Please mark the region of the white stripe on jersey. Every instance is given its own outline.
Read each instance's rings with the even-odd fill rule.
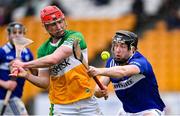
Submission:
[[[142,74],[137,74],[135,75],[134,75],[128,78],[127,80],[121,81],[118,83],[113,83],[115,91],[116,90],[123,90],[131,87],[142,79],[146,77]]]
[[[9,70],[9,63],[5,62],[7,63],[1,63],[0,65],[0,69],[5,70]]]
[[[8,45],[4,45],[2,48],[5,52],[7,55],[11,50]]]
[[[9,41],[6,45],[10,48],[12,49],[13,47],[11,43]]]
[[[82,63],[78,60],[76,59],[75,58],[73,54],[71,56],[67,58],[62,62],[58,64],[54,65],[50,67],[50,75],[52,75],[54,77],[58,77],[63,75],[72,69],[76,67]],[[82,53],[86,61],[87,61],[87,48],[83,50],[82,49]]]

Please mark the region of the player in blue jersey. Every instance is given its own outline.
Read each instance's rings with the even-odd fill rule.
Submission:
[[[13,22],[9,24],[7,28],[8,38],[8,42],[0,48],[0,112],[1,112],[3,104],[3,101],[5,98],[7,90],[13,90],[9,103],[4,113],[4,115],[26,115],[28,114],[25,107],[24,103],[21,100],[25,79],[21,78],[17,78],[17,80],[12,82],[11,77],[9,77],[10,72],[9,65],[10,62],[15,59],[15,48],[12,40],[17,38],[19,37],[23,37],[25,33],[25,27],[21,24],[17,22]],[[33,60],[33,56],[31,52],[28,48],[25,48],[22,52],[21,56],[21,60],[25,62],[28,61]]]
[[[108,59],[106,66],[106,68],[96,68],[91,66],[89,70],[89,74],[93,76],[102,75],[100,76],[104,76],[100,79],[106,88],[110,82],[111,81],[114,87],[116,95],[123,104],[123,107],[126,113],[126,115],[141,115],[146,116],[144,115],[158,116],[163,114],[163,111],[165,107],[165,105],[160,97],[157,83],[156,78],[151,65],[147,59],[139,52],[137,50],[138,39],[137,35],[131,32],[127,31],[122,31],[122,30],[116,32],[114,37],[113,38],[112,43],[112,47],[111,51],[112,53],[112,57]],[[98,88],[95,91],[95,96],[98,97],[102,97],[106,95],[108,91],[103,91]]]

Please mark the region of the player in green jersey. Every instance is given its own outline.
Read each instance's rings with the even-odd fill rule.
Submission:
[[[93,89],[90,83],[91,78],[88,75],[85,68],[79,61],[74,58],[72,50],[72,45],[74,40],[77,39],[79,40],[79,43],[83,53],[87,61],[87,47],[83,35],[79,32],[67,30],[66,27],[67,27],[64,14],[55,6],[46,6],[41,12],[41,20],[44,26],[47,31],[51,36],[46,42],[41,45],[38,51],[38,59],[26,63],[16,60],[11,65],[15,68],[12,70],[19,70],[18,76],[25,78],[33,84],[42,88],[49,88],[49,97],[51,104],[51,112],[50,110],[51,115],[102,115],[98,107],[96,100],[93,95]],[[26,68],[39,68],[39,73],[38,77],[28,73],[24,70]]]

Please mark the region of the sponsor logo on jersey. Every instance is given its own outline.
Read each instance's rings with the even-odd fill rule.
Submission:
[[[67,59],[63,59],[65,60],[59,64],[55,65],[50,69],[50,73],[55,76],[61,71],[63,71],[63,69],[65,69],[69,64],[70,66],[69,59],[68,57]]]
[[[123,90],[131,87],[142,79],[146,77],[142,74],[136,74],[138,75],[134,75],[130,77],[126,80],[121,81],[118,83],[113,83],[115,91],[116,90]]]

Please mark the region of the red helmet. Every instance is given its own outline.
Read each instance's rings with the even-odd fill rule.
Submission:
[[[64,18],[64,15],[60,9],[55,6],[49,6],[45,7],[45,8],[41,10],[40,15],[41,17],[41,21],[44,23],[49,23],[60,18]]]

